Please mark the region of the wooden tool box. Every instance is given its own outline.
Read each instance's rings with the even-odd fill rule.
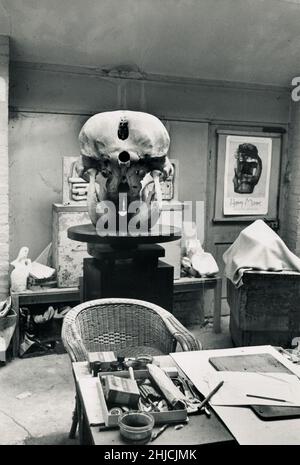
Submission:
[[[114,375],[120,377],[120,376],[127,377],[129,376],[128,371],[119,371],[115,372],[103,372],[99,373],[97,385],[101,406],[106,427],[118,427],[119,414],[110,413],[110,408],[107,404],[104,392],[102,378],[108,375]],[[182,422],[186,421],[187,417],[187,409],[176,410],[163,411],[159,412],[151,411],[151,415],[153,415],[156,424],[173,423]],[[134,376],[136,380],[144,379],[149,377],[149,373],[147,369],[143,369],[134,371]]]

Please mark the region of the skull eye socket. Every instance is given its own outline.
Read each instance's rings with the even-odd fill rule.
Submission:
[[[130,161],[130,156],[128,152],[124,151],[120,153],[118,158],[121,163],[128,163],[126,162]]]

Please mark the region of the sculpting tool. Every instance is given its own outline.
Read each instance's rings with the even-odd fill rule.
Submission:
[[[164,432],[170,425],[169,422],[168,424],[164,424],[159,430],[153,433],[151,439],[151,443],[154,440]]]
[[[221,381],[208,395],[200,404],[198,408],[199,410],[206,405],[216,392],[221,388],[224,383],[224,381]]]
[[[201,402],[198,392],[194,385],[192,384],[190,380],[187,379],[186,382],[189,389],[193,396]],[[205,415],[209,418],[211,417],[211,413],[206,404],[203,408]]]

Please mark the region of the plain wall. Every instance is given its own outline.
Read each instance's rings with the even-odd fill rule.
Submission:
[[[98,112],[119,109],[128,109],[153,113],[165,122],[171,137],[170,157],[179,159],[179,200],[206,200],[207,190],[207,168],[209,155],[209,123],[214,122],[226,122],[270,125],[287,123],[289,112],[289,94],[285,89],[203,82],[160,78],[148,80],[109,78],[86,69],[12,63],[11,74],[9,140],[10,180],[10,256],[14,258],[23,244],[30,248],[30,258],[35,258],[51,240],[52,228],[52,203],[62,201],[62,157],[79,155],[77,137],[82,125],[89,116]]]

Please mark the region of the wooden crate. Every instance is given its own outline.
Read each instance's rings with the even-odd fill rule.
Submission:
[[[300,336],[300,273],[292,272],[269,272],[249,271],[244,273],[243,280],[244,285],[237,289],[228,279],[227,282],[227,298],[230,309],[230,329],[232,338],[235,345],[240,346],[248,346],[268,344],[285,347],[291,347],[292,339]]]

